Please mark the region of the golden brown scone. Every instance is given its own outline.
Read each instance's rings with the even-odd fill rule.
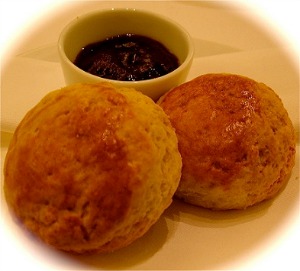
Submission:
[[[25,225],[47,243],[59,249],[76,253],[109,252],[126,246],[144,234],[157,220],[170,203],[179,183],[181,172],[181,159],[178,149],[176,134],[163,110],[150,99],[139,92],[129,89],[115,89],[111,84],[77,84],[50,93],[25,116],[15,132],[6,157],[4,174],[5,178],[4,188],[8,204]]]
[[[295,139],[293,126],[281,101],[274,91],[264,84],[239,75],[225,74],[206,74],[175,88],[163,96],[158,103],[160,104],[169,117],[177,133],[180,151],[183,161],[182,176],[176,196],[189,203],[213,209],[242,209],[275,196],[288,180],[294,164],[295,154]]]

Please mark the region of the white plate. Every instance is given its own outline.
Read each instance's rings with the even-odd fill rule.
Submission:
[[[147,9],[175,19],[189,31],[194,40],[196,48],[196,56],[188,79],[210,72],[230,72],[244,75],[265,83],[274,89],[282,99],[298,132],[299,130],[299,72],[297,64],[297,55],[285,40],[280,41],[275,30],[260,18],[250,12],[248,7],[217,2],[108,2],[87,1],[83,2],[69,2],[61,4],[42,15],[13,40],[15,45],[7,51],[2,73],[2,115],[1,119],[2,143],[1,147],[2,165],[12,131],[27,111],[48,92],[64,85],[56,49],[57,38],[63,26],[78,14],[97,8],[118,7],[133,7]],[[274,199],[243,211],[214,212],[175,201],[148,233],[129,247],[108,255],[76,256],[53,250],[37,240],[23,229],[9,214],[1,191],[1,226],[0,230],[1,260],[1,270],[67,270],[120,269],[240,269],[286,270],[287,263],[294,268],[299,267],[298,255],[299,247],[299,141],[297,147],[297,162],[287,187]]]

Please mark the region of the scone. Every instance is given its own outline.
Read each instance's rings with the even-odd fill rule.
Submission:
[[[163,110],[148,97],[132,89],[115,89],[111,84],[76,84],[50,93],[39,102],[24,118],[16,129],[7,153],[4,172],[5,178],[4,189],[8,205],[27,228],[37,235],[44,241],[57,249],[78,253],[92,253],[109,252],[126,246],[141,236],[154,224],[169,205],[178,186],[181,174],[181,160],[175,132]]]
[[[288,180],[295,161],[295,136],[293,126],[285,109],[280,99],[274,91],[266,85],[242,76],[230,74],[206,74],[198,77],[173,89],[163,96],[158,102],[167,114],[176,132],[183,161],[182,176],[176,196],[189,203],[207,208],[224,210],[229,209],[242,209],[273,197],[278,193]]]

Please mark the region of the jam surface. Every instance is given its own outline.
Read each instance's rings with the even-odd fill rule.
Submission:
[[[176,56],[170,52],[166,47],[159,42],[150,38],[144,36],[133,34],[123,34],[107,38],[102,41],[87,45],[80,51],[75,60],[74,64],[85,71],[97,76],[104,78],[123,81],[135,81],[151,79],[162,76],[174,70],[179,66],[179,62]]]

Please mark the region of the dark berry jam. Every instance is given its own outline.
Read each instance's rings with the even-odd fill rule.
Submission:
[[[97,76],[104,78],[123,81],[135,81],[151,79],[162,76],[171,72],[179,66],[179,62],[176,56],[169,51],[164,45],[157,41],[144,36],[133,34],[124,34],[111,37],[99,42],[87,45],[80,51],[75,60],[74,64],[83,70]]]

